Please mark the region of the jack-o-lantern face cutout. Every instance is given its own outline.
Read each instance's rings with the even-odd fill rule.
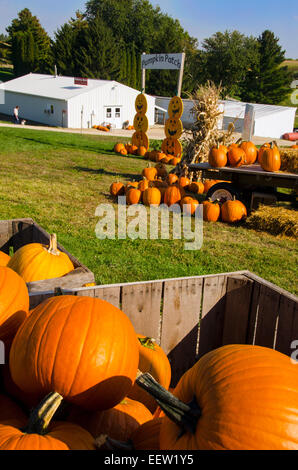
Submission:
[[[171,138],[168,138],[164,139],[161,146],[161,150],[166,154],[168,155],[172,155],[173,157],[180,158],[182,155],[182,145],[180,141],[176,139]]]
[[[135,102],[135,106],[136,112],[141,114],[144,115],[146,114],[147,110],[147,100],[144,94],[139,94],[136,99]]]
[[[180,119],[173,118],[169,118],[166,122],[165,127],[165,131],[166,137],[170,138],[179,139],[181,136],[183,132],[183,127],[182,123]]]
[[[138,131],[134,133],[132,137],[132,145],[139,147],[143,146],[144,147],[148,150],[149,148],[149,140],[146,133],[141,131]]]
[[[148,119],[146,116],[140,113],[137,113],[134,118],[134,120],[133,125],[136,131],[141,132],[139,131],[146,132],[147,132],[149,126]]]
[[[181,98],[177,96],[176,96],[172,98],[169,103],[168,110],[169,117],[172,118],[180,119],[183,113],[183,102]]]

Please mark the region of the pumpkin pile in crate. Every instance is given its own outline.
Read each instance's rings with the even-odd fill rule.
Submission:
[[[168,357],[155,340],[135,331],[133,324],[127,315],[107,301],[92,297],[65,295],[49,297],[29,312],[29,296],[22,278],[5,265],[0,270],[1,281],[0,298],[0,339],[5,342],[8,362],[0,367],[1,378],[0,401],[0,450],[107,450],[128,452],[133,450],[276,449],[298,449],[298,382],[297,365],[286,356],[268,348],[244,345],[224,346],[206,354],[182,376],[174,389],[170,389],[171,377],[175,364],[170,364]],[[5,302],[13,284],[18,293]]]

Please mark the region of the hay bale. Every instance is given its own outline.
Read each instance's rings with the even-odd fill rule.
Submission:
[[[298,174],[298,149],[284,148],[280,148],[281,163],[281,167],[280,170],[286,172]]]
[[[284,235],[284,236],[297,238],[298,234],[298,211],[294,209],[288,209],[284,207],[260,205],[258,209],[251,214],[247,219],[245,225],[249,228],[259,231],[265,231],[273,235]]]

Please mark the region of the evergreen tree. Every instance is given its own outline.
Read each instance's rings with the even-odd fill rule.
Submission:
[[[131,75],[130,86],[135,89],[137,88],[137,62],[136,55],[135,46],[134,43],[131,52]]]
[[[12,60],[16,77],[24,73],[34,72],[41,73],[49,73],[52,69],[51,41],[45,30],[42,27],[37,17],[32,15],[29,9],[26,8],[18,13],[18,18],[14,19],[7,30],[11,39],[12,53]],[[17,48],[21,46],[21,53]]]
[[[246,77],[242,85],[242,90],[241,97],[244,101],[268,104],[279,104],[283,99],[287,97],[290,91],[290,85],[292,80],[292,76],[287,67],[280,67],[285,59],[285,52],[278,43],[279,39],[272,32],[266,29],[258,39],[258,53],[257,60],[248,72]]]

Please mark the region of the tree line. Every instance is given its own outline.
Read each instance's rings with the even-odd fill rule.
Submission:
[[[8,36],[0,37],[0,59],[1,57],[1,42],[10,42],[10,58],[13,65],[15,77],[31,72],[40,73],[54,73],[55,64],[60,75],[85,77],[118,81],[134,88],[141,90],[141,53],[172,53],[185,51],[186,55],[182,92],[182,97],[187,97],[208,80],[222,85],[224,92],[223,98],[229,97],[251,102],[277,104],[289,95],[292,76],[286,67],[281,66],[285,58],[285,52],[279,44],[279,40],[272,31],[266,30],[258,37],[247,36],[237,31],[216,32],[199,45],[198,40],[183,29],[179,21],[162,12],[159,7],[153,7],[148,0],[89,0],[85,5],[85,12],[77,11],[74,17],[57,29],[52,40],[40,23],[39,19],[26,8],[22,10],[7,28]],[[173,96],[177,93],[178,71],[166,70],[146,70],[146,93],[162,96]]]

